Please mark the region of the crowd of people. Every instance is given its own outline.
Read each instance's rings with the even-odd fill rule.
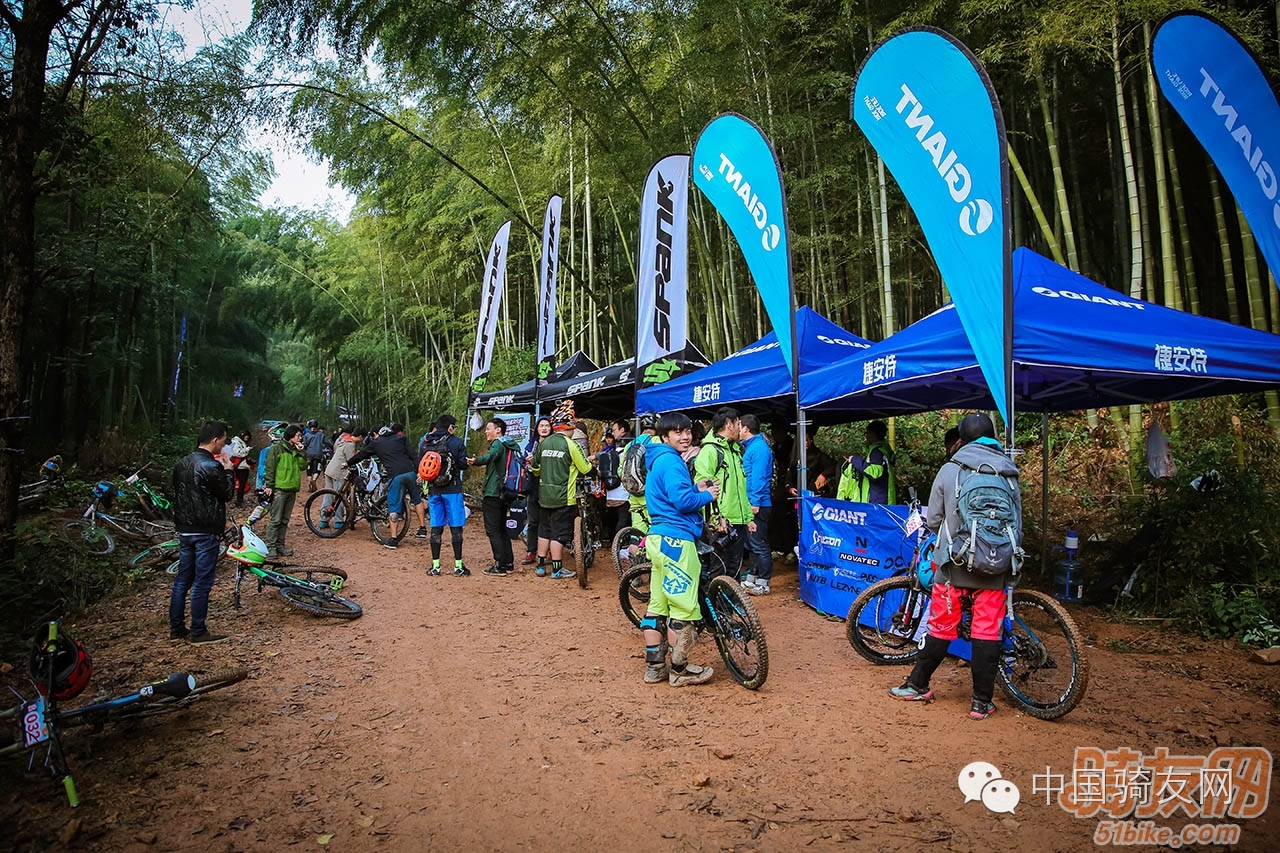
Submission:
[[[527,519],[525,566],[533,565],[535,576],[563,580],[577,576],[563,559],[572,539],[585,475],[597,478],[601,535],[610,541],[627,526],[645,532],[643,548],[651,566],[650,599],[641,623],[645,649],[644,681],[678,687],[706,683],[714,669],[689,662],[700,615],[698,590],[703,574],[712,571],[709,553],[754,596],[769,595],[776,556],[770,534],[774,521],[795,513],[772,513],[778,482],[773,446],[756,415],[721,407],[704,426],[679,413],[639,415],[634,438],[628,419],[607,421],[594,454],[570,400],[563,400],[548,417],[536,418],[525,445],[508,436],[508,421],[494,416],[483,423],[485,450],[469,456],[453,415],[441,415],[412,451],[402,423],[392,423],[375,431],[342,426],[330,438],[316,421],[286,425],[258,457],[259,499],[270,507],[264,539],[270,558],[291,556],[287,541],[290,520],[304,477],[313,492],[321,475],[325,489],[342,490],[352,465],[376,457],[387,479],[391,525],[417,520],[417,537],[429,538],[431,558],[426,574],[440,576],[444,528],[449,527],[455,577],[470,576],[463,557],[463,532],[469,513],[463,501],[463,475],[468,467],[483,467],[482,519],[494,562],[483,574],[504,577],[516,571],[512,517]],[[199,430],[196,449],[173,469],[174,511],[181,542],[179,569],[171,589],[170,639],[204,643],[226,639],[207,627],[208,601],[229,501],[243,506],[253,464],[250,432],[229,437],[226,424],[211,420]],[[912,674],[890,695],[912,701],[932,699],[929,681],[955,635],[962,604],[973,609],[973,719],[983,719],[995,710],[992,700],[1006,577],[961,571],[957,562],[942,560],[932,592],[930,630]],[[959,483],[965,471],[988,470],[1011,481],[1015,497],[1017,469],[1000,448],[991,419],[975,412],[944,436],[948,459],[931,488],[926,524],[940,536],[937,554],[951,554],[963,524]],[[806,458],[812,493],[867,503],[895,503],[894,453],[884,421],[872,421],[865,426],[865,452],[837,463],[808,440]],[[320,526],[350,524],[339,512],[322,512]],[[799,459],[793,460],[789,477],[798,480]]]

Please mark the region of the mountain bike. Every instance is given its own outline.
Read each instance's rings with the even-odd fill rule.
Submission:
[[[110,481],[101,481],[93,487],[94,498],[80,518],[66,521],[61,525],[61,533],[65,539],[90,554],[105,555],[114,552],[116,543],[111,531],[130,539],[154,543],[174,538],[176,534],[173,523],[168,521],[154,521],[144,518],[138,513],[110,513],[115,498],[121,493]]]
[[[1069,614],[1052,597],[1038,591],[1017,589],[1012,584],[1005,586],[1006,612],[1002,625],[1002,650],[996,681],[1013,704],[1031,716],[1052,721],[1066,715],[1083,699],[1088,683],[1088,663],[1084,653],[1084,641]],[[932,574],[932,536],[920,534],[911,564],[898,573],[868,586],[851,604],[846,623],[847,638],[856,652],[875,665],[913,664],[928,632],[928,614]],[[958,631],[961,639],[970,640],[972,598],[962,597],[962,615]]]
[[[619,578],[631,567],[650,563],[644,546],[645,532],[634,526],[628,526],[618,531],[611,542],[611,556]]]
[[[227,552],[237,563],[232,603],[235,610],[241,609],[241,585],[246,573],[256,576],[258,593],[268,586],[276,587],[284,600],[293,606],[316,615],[344,619],[355,619],[362,615],[362,606],[337,594],[345,585],[347,574],[342,568],[294,563],[267,556],[267,545],[246,525],[229,528],[227,534],[230,544]]]
[[[175,538],[151,545],[139,552],[129,560],[129,567],[134,568],[145,568],[164,569],[169,574],[176,574],[179,566],[180,539]]]
[[[375,540],[382,544],[397,544],[404,538],[409,526],[407,514],[401,511],[397,529],[392,529],[387,500],[388,480],[382,474],[376,462],[370,459],[351,467],[342,489],[320,489],[309,496],[304,507],[304,518],[309,531],[322,538],[331,539],[340,536],[362,519],[367,520]]]
[[[19,485],[19,508],[34,507],[52,494],[66,495],[66,481],[63,471],[63,461],[61,455],[55,455],[42,463],[39,479],[32,482]]]
[[[74,698],[86,688],[92,673],[92,663],[83,646],[61,630],[59,621],[44,625],[36,638],[27,671],[37,696],[29,701],[15,691],[18,704],[0,710],[0,756],[30,752],[29,769],[35,764],[38,748],[44,745],[43,763],[62,784],[72,808],[80,805],[75,783],[68,768],[61,742],[62,729],[88,725],[99,731],[107,722],[119,722],[166,713],[189,706],[207,693],[242,681],[249,675],[244,668],[231,668],[200,676],[178,671],[165,679],[146,684],[124,695],[64,711],[59,704]]]
[[[699,546],[703,556],[698,593],[702,619],[696,622],[699,632],[710,632],[732,678],[747,689],[756,690],[764,684],[768,673],[768,651],[764,630],[754,605],[733,575],[727,572],[722,558],[707,546]],[[647,562],[634,564],[624,573],[619,585],[619,599],[623,612],[637,629],[647,608],[652,566]]]
[[[589,571],[594,563],[595,555],[602,544],[602,525],[600,504],[604,497],[604,488],[599,478],[591,475],[584,475],[579,477],[577,485],[577,497],[579,522],[574,544],[579,566],[577,574],[578,584],[583,589],[587,588]]]
[[[126,485],[134,488],[134,495],[138,500],[143,516],[149,520],[158,521],[172,519],[172,503],[151,487],[142,474],[152,465],[149,461],[125,480]]]

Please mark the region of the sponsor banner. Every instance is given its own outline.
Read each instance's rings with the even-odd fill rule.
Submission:
[[[1007,158],[1003,118],[986,74],[970,51],[945,32],[909,29],[880,44],[867,58],[858,74],[851,102],[852,117],[889,168],[919,220],[942,277],[947,284],[982,373],[1006,423],[1011,415],[1012,279],[1007,192]]]
[[[508,221],[500,227],[491,244],[485,266],[476,342],[473,357],[470,389],[473,394],[483,392],[491,365],[496,328],[503,291],[505,287],[508,240],[512,222]]]
[[[642,367],[636,376],[638,388],[664,381],[681,372],[687,337],[688,315],[687,285],[688,273],[688,193],[690,156],[672,154],[656,163],[647,177],[642,198],[637,291],[637,364]]]
[[[540,273],[540,285],[536,379],[540,381],[548,380],[553,364],[556,350],[555,337],[556,289],[558,267],[558,247],[560,233],[562,198],[554,194],[549,201],[545,212]]]
[[[527,413],[495,413],[493,417],[506,423],[507,430],[504,436],[515,440],[523,447],[529,436],[532,416]]]
[[[1251,52],[1227,29],[1207,15],[1188,12],[1172,15],[1159,25],[1152,43],[1152,64],[1160,90],[1196,136],[1224,178],[1246,218],[1271,271],[1280,279],[1280,178],[1280,160],[1269,162],[1280,157],[1280,105],[1272,88]]]
[[[695,183],[722,216],[737,240],[778,340],[794,389],[797,377],[794,323],[795,306],[784,194],[780,167],[769,143],[755,124],[737,114],[724,114],[712,120],[700,134],[693,156],[693,176]]]
[[[807,493],[802,500],[800,510],[801,531],[799,549],[800,598],[822,613],[845,616],[855,597],[870,584],[905,569],[913,557],[914,538],[907,535],[907,520],[910,511],[908,506],[857,503],[817,497]]]

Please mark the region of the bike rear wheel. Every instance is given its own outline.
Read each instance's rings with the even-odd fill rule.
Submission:
[[[309,530],[318,537],[327,539],[339,537],[349,525],[353,517],[349,503],[343,494],[335,490],[321,489],[310,495],[304,507],[304,520]],[[335,526],[333,520],[340,516],[344,521],[341,526]],[[327,511],[323,509],[326,497],[332,502]],[[327,526],[321,527],[321,522]]]
[[[650,596],[651,567],[648,563],[634,566],[622,575],[619,585],[619,601],[625,616],[638,629],[642,618],[647,609]]]
[[[628,568],[648,562],[648,558],[644,544],[645,533],[636,527],[625,527],[616,534],[611,543],[611,557],[617,573],[620,579]],[[624,552],[629,556],[625,560],[621,556]]]
[[[1005,638],[997,679],[1002,689],[1015,706],[1038,719],[1054,720],[1066,715],[1083,699],[1088,683],[1088,665],[1084,650],[1084,641],[1075,623],[1059,603],[1043,593],[1032,590],[1014,590],[1012,635]]]
[[[739,583],[726,575],[711,579],[703,606],[709,606],[712,612],[704,614],[704,622],[712,632],[721,655],[731,675],[740,685],[752,690],[758,689],[765,682],[768,672],[768,651],[763,628],[756,610]]]
[[[279,589],[280,595],[290,604],[318,616],[325,616],[343,619],[355,619],[362,615],[362,608],[354,602],[326,590],[323,591],[301,586],[286,586]]]
[[[877,665],[905,664],[914,662],[920,651],[919,642],[927,619],[929,592],[913,585],[909,576],[898,576],[881,580],[866,588],[852,603],[846,621],[846,632],[849,643],[865,659]]]
[[[116,547],[115,540],[106,530],[81,519],[73,519],[63,523],[61,530],[62,536],[70,543],[87,553],[95,555],[106,555],[112,553]]]
[[[588,516],[580,513],[580,519],[577,547],[577,556],[579,565],[578,582],[580,588],[587,589],[589,571],[594,563],[594,559],[597,548],[597,540]]]
[[[155,565],[157,568],[172,562],[177,558],[180,544],[180,540],[175,538],[149,547],[140,552],[130,559],[129,565],[135,568],[147,565]]]
[[[409,527],[408,506],[403,506],[396,524],[392,524],[386,498],[380,498],[370,507],[367,516],[373,536],[382,545],[397,545],[405,536]]]

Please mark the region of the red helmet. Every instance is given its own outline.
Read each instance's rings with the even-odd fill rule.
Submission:
[[[49,638],[49,629],[47,623],[39,629],[35,636],[28,669],[30,678],[40,693],[45,694],[49,688],[52,672],[53,696],[59,701],[66,701],[76,697],[88,686],[92,673],[92,661],[85,648],[68,633],[59,631],[58,640],[51,645]]]
[[[438,478],[442,469],[442,457],[440,453],[435,451],[427,451],[420,460],[418,468],[418,477],[427,482],[432,482]]]

